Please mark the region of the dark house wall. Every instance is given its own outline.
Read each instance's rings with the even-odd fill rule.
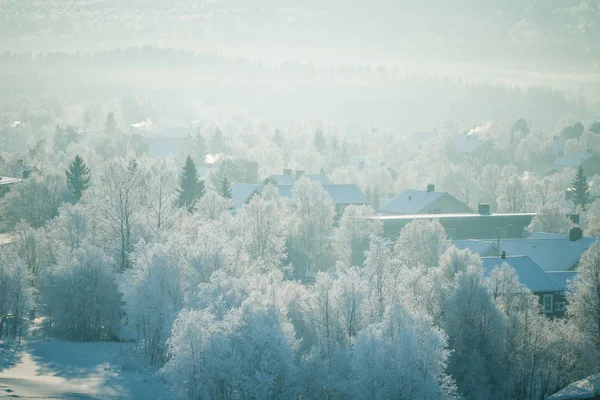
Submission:
[[[500,231],[500,238],[521,238],[526,228],[530,223],[534,214],[500,214],[484,215],[474,214],[466,216],[438,216],[432,215],[428,220],[438,219],[452,239],[497,239]],[[384,231],[384,235],[394,241],[402,228],[415,219],[408,216],[400,216],[396,218],[389,218],[383,219]]]

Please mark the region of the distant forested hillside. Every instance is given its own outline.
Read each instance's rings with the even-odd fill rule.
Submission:
[[[256,2],[237,0],[149,0],[69,0],[57,1],[35,0],[5,0],[0,3],[0,42],[3,48],[37,50],[67,50],[149,44],[190,48],[202,51],[216,51],[230,55],[242,54],[262,58],[343,61],[370,60],[405,62],[411,60],[470,62],[486,61],[490,63],[539,69],[558,68],[572,70],[590,70],[599,66],[600,48],[596,43],[600,35],[600,3],[595,0],[504,1],[476,0],[410,0],[346,1],[267,0]]]

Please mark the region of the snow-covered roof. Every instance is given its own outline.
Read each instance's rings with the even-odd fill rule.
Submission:
[[[391,212],[408,214],[419,213],[430,204],[439,199],[447,193],[443,192],[417,190],[407,189],[390,200],[388,203],[381,207],[379,211],[384,212]]]
[[[591,399],[600,393],[600,374],[596,374],[571,384],[555,394],[547,398],[547,400],[564,400],[587,399]]]
[[[558,153],[563,152],[566,147],[567,140],[562,138],[554,138],[553,140],[553,144],[552,144],[554,151]]]
[[[554,165],[557,167],[577,167],[585,161],[593,156],[591,153],[583,152],[570,152],[561,157],[555,161]]]
[[[521,239],[502,239],[499,247],[511,256],[524,255],[529,257],[545,271],[567,271],[574,267],[578,262],[581,256],[597,239],[584,237],[572,242],[567,235],[539,233],[534,233],[530,237]]]
[[[283,174],[281,175],[271,175],[266,179],[275,182],[279,185],[294,185],[298,179],[296,174]],[[332,183],[327,176],[319,174],[320,175],[302,175],[306,178],[310,180],[315,181],[323,185],[328,184],[332,184]]]
[[[243,183],[235,183],[232,187],[231,194],[232,192],[232,199],[237,209],[242,208],[244,204],[248,199],[251,194],[257,190],[259,185],[255,184]]]
[[[558,284],[562,286],[564,292],[568,291],[568,287],[569,281],[573,279],[578,275],[578,271],[551,271],[547,272]]]
[[[460,154],[470,154],[476,151],[486,144],[487,142],[476,138],[467,134],[461,134],[463,135],[458,135],[453,138],[453,141],[456,152]]]
[[[379,209],[380,212],[407,214],[417,214],[423,212],[430,205],[444,196],[448,196],[458,203],[464,205],[465,212],[469,211],[469,207],[446,192],[419,190],[408,189],[397,195]]]
[[[15,241],[15,237],[9,234],[0,234],[0,246],[9,244],[14,242]]]
[[[440,133],[435,131],[431,131],[433,132],[418,132],[414,133],[411,137],[413,142],[417,144],[420,144],[425,142],[426,141],[440,137]]]
[[[357,185],[353,184],[324,184],[323,187],[328,193],[336,205],[360,205],[369,204],[369,201]]]
[[[329,195],[335,205],[362,205],[370,203],[358,186],[354,184],[325,184],[321,186]],[[255,192],[262,193],[265,187],[265,184],[257,184],[237,183],[232,186],[232,197],[235,204],[236,208],[242,208],[243,206]],[[294,185],[274,185],[278,191],[280,196],[286,198],[291,198]]]
[[[482,263],[486,275],[489,275],[494,268],[499,267],[505,262],[509,264],[515,271],[520,282],[534,293],[545,292],[557,292],[562,291],[562,286],[558,283],[538,265],[530,258],[526,256],[508,256],[504,259],[501,257],[481,257]]]
[[[469,249],[472,253],[480,255],[484,255],[490,251],[494,250],[498,253],[497,247],[494,242],[489,241],[473,239],[463,239],[461,240],[452,240],[451,244],[460,250]]]
[[[10,177],[6,177],[0,176],[0,185],[6,185],[21,182],[23,181],[23,179]]]

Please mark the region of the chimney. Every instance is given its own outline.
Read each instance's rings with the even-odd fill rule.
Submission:
[[[480,215],[490,215],[490,205],[488,204],[482,203],[478,205],[478,211]]]
[[[583,233],[581,228],[577,227],[573,227],[575,228],[571,228],[569,232],[569,240],[571,241],[575,241],[579,240],[582,236]]]
[[[303,170],[296,170],[296,179],[298,179],[304,175],[305,171]]]
[[[501,253],[501,259],[506,259],[506,253],[507,252],[503,251]]]
[[[358,167],[359,171],[363,171],[365,168],[365,162],[366,161],[362,160],[358,162]]]
[[[435,190],[435,185],[433,184],[428,184],[427,187],[427,191],[428,193],[436,191]]]
[[[292,175],[292,169],[284,169],[283,171],[283,175]]]

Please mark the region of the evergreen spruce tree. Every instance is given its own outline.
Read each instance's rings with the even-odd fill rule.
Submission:
[[[179,187],[177,190],[177,198],[176,202],[178,207],[181,208],[185,207],[188,212],[190,213],[194,212],[197,201],[204,195],[205,191],[204,181],[199,179],[194,161],[193,161],[189,155],[186,159],[179,181]]]
[[[576,207],[580,206],[583,211],[586,211],[586,207],[589,202],[589,185],[587,182],[586,178],[583,174],[583,168],[580,166],[578,169],[575,179],[572,184],[571,188],[574,192],[573,197],[573,202]]]
[[[275,145],[276,145],[281,149],[284,147],[285,143],[280,131],[278,130],[280,129],[276,129],[273,136],[272,141]]]
[[[221,196],[227,199],[231,199],[232,197],[232,191],[231,186],[226,175],[225,175],[222,181],[221,182],[221,188],[219,192]]]
[[[104,133],[109,136],[115,136],[117,135],[119,130],[118,127],[116,120],[112,111],[110,111],[107,115],[104,126]]]
[[[326,142],[323,133],[322,129],[317,129],[313,141],[313,143],[315,147],[319,153],[323,153],[326,147]]]
[[[75,201],[79,201],[81,198],[83,192],[89,187],[90,181],[90,170],[86,165],[81,157],[78,154],[66,170],[67,183],[70,190],[72,191]]]

